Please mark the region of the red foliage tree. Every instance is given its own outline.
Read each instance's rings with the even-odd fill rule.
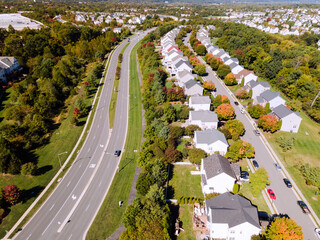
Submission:
[[[165,158],[167,162],[167,163],[171,163],[179,161],[181,158],[181,152],[180,152],[177,150],[173,148],[167,148],[165,151]]]
[[[265,131],[275,132],[280,129],[280,125],[278,120],[276,116],[270,115],[261,115],[258,121],[258,127],[262,128]]]
[[[20,191],[18,187],[14,185],[6,185],[4,189],[2,191],[3,197],[6,202],[11,205],[15,205],[19,201],[20,195]]]
[[[76,107],[75,106],[73,113],[73,117],[75,118],[79,118],[81,114],[79,109]]]
[[[243,99],[247,99],[249,97],[248,92],[244,89],[239,89],[235,92],[235,96],[238,98]]]
[[[233,107],[229,104],[222,104],[216,108],[216,112],[218,116],[219,120],[229,120],[234,118],[235,116],[235,112]]]

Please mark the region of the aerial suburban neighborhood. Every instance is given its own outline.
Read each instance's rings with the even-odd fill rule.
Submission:
[[[0,3],[0,170],[0,238],[21,240],[42,239],[116,239],[235,240],[320,239],[320,4],[314,0],[256,2],[252,1],[185,1],[139,2],[90,1],[84,2],[28,0],[24,2],[14,0]]]

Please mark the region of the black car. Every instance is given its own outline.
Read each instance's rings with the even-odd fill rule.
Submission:
[[[119,157],[121,153],[121,150],[116,150],[114,153],[115,156]]]
[[[238,106],[240,104],[236,101],[234,101],[234,104]]]
[[[298,204],[304,213],[309,214],[310,212],[309,208],[308,207],[303,201],[300,200],[296,202],[298,203]]]
[[[254,166],[256,169],[259,168],[259,165],[257,161],[255,160],[252,161],[252,162]]]
[[[256,136],[260,136],[260,134],[259,130],[253,130],[253,131]]]
[[[286,178],[283,179],[284,182],[288,188],[292,188],[292,185],[290,181]]]

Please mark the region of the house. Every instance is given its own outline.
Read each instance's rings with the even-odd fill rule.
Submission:
[[[274,108],[282,104],[285,104],[285,100],[281,98],[280,93],[278,92],[273,92],[269,90],[267,90],[263,92],[258,96],[256,98],[256,102],[264,106],[268,103],[270,104],[270,109]]]
[[[225,62],[224,63],[224,64],[229,66],[234,62],[237,64],[239,64],[239,60],[236,58],[231,58]]]
[[[222,155],[224,155],[227,151],[229,145],[223,133],[215,129],[211,129],[209,130],[199,131],[195,131],[194,138],[195,147],[198,148],[203,149],[206,153],[211,154],[218,152]]]
[[[178,86],[183,87],[187,81],[194,80],[194,76],[188,71],[186,70],[182,70],[184,71],[179,71],[176,76],[177,80],[177,85],[180,85]]]
[[[191,73],[192,73],[193,68],[191,64],[190,65],[189,61],[184,61],[186,60],[182,59],[178,61],[173,64],[173,74],[176,74],[177,72],[185,70]]]
[[[264,81],[259,82],[252,80],[250,81],[243,87],[249,92],[251,88],[252,90],[252,98],[254,99],[258,96],[263,92],[267,90],[270,90],[270,86],[268,82]]]
[[[232,73],[235,75],[237,74],[244,69],[242,66],[234,62],[229,65]]]
[[[257,80],[257,76],[255,75],[253,71],[250,71],[246,69],[244,69],[238,73],[234,75],[238,83],[241,83],[242,79],[244,79],[244,84],[246,84],[251,81],[255,81]]]
[[[0,81],[2,81],[6,82],[7,80],[6,74],[7,75],[8,75],[12,73],[13,71],[17,70],[21,70],[21,68],[19,66],[17,59],[14,57],[4,56],[0,56]]]
[[[194,109],[195,111],[204,110],[210,110],[211,101],[209,96],[191,96],[189,99],[189,107]]]
[[[299,129],[300,124],[302,119],[300,116],[299,112],[295,112],[291,110],[287,107],[284,105],[282,104],[274,108],[272,114],[276,116],[277,116],[278,119],[282,121],[282,124],[280,130],[283,131],[297,133]]]
[[[198,125],[202,130],[209,129],[217,129],[218,125],[218,118],[216,113],[208,110],[202,110],[198,111],[190,111],[189,113],[189,117],[188,124],[191,125]]]
[[[184,90],[186,95],[188,96],[192,96],[197,95],[202,96],[203,94],[203,87],[199,83],[194,80],[190,80],[184,84]]]
[[[237,164],[230,164],[229,160],[217,153],[213,154],[208,157],[201,160],[201,185],[204,196],[205,195],[215,192],[218,193],[224,193],[233,190],[234,185],[238,178],[232,166],[235,166],[238,170],[238,175],[240,175],[240,166]]]
[[[217,239],[240,240],[250,240],[252,235],[258,235],[260,232],[260,227],[257,208],[251,204],[251,202],[245,198],[239,195],[227,192],[225,193],[205,201],[205,209],[207,217],[207,227],[210,232],[210,239]]]

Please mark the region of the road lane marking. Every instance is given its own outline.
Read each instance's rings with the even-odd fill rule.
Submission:
[[[71,239],[72,235],[72,233],[68,239],[69,240]]]
[[[52,209],[55,205],[54,203],[49,210],[50,212]]]
[[[88,204],[85,210],[86,211],[87,211],[90,205],[91,204]]]
[[[67,187],[70,185],[71,181],[69,181],[67,185]]]
[[[88,152],[92,149],[90,147],[87,152]]]
[[[30,234],[26,239],[26,240],[30,240],[28,239],[30,238],[32,234]]]
[[[98,187],[100,187],[102,183],[102,181],[100,181]]]

